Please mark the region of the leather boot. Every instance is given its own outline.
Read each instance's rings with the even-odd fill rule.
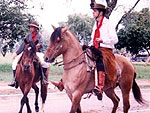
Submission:
[[[16,70],[13,70],[13,74],[14,80],[11,84],[8,84],[8,86],[15,87],[17,90],[18,86],[18,82],[15,78],[16,72]]]
[[[42,68],[43,73],[42,76],[42,81],[44,85],[48,85],[49,84],[47,78],[46,79],[47,68]]]
[[[94,92],[96,95],[98,99],[98,100],[102,100],[103,92],[104,87],[105,83],[105,73],[103,71],[99,71],[98,74],[98,86],[95,87]]]
[[[62,79],[58,82],[52,81],[50,82],[55,86],[61,91],[65,88],[64,87]]]

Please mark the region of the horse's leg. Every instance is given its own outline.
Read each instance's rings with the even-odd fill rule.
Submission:
[[[119,98],[115,93],[113,88],[110,88],[104,91],[107,96],[111,99],[114,105],[113,108],[112,113],[116,113],[117,108],[120,100]]]
[[[44,113],[44,107],[47,95],[47,91],[48,85],[47,84],[43,84],[41,80],[41,95],[42,101],[42,105],[40,113]],[[48,80],[49,70],[49,68],[47,68],[47,71],[45,76],[46,78],[46,80]]]
[[[49,86],[42,84],[41,85],[41,95],[42,101],[42,105],[40,113],[44,113],[44,107],[47,95],[47,87]]]
[[[124,81],[122,78],[122,82],[120,79],[120,88],[122,92],[123,102],[123,109],[124,113],[128,113],[128,111],[130,107],[129,98],[129,94],[131,89],[132,83],[131,81]]]
[[[29,105],[29,101],[26,94],[25,94],[21,100],[21,105],[19,113],[22,113],[22,110],[25,103],[26,103],[27,107],[27,113],[31,113],[31,110]]]
[[[71,98],[72,102],[72,105],[70,113],[76,113],[74,112],[81,113],[80,102],[82,95],[81,91],[78,90],[76,91],[72,94],[72,100]]]
[[[21,100],[21,106],[19,112],[20,113],[22,113],[22,111],[24,104],[26,101],[26,97],[24,95],[23,98]]]
[[[24,94],[24,84],[20,84],[20,88],[24,96],[22,97],[21,101],[20,105],[21,104],[20,108],[19,113],[22,113],[22,111],[26,98],[26,96]]]
[[[28,97],[26,97],[26,103],[27,109],[27,113],[32,113],[30,108],[29,101]]]
[[[24,96],[21,102],[24,106],[24,103],[26,103],[27,109],[27,113],[31,113],[30,105],[29,104],[29,100],[27,96],[32,86],[32,83],[29,83],[25,85],[24,88],[24,92],[23,90]]]
[[[39,112],[38,100],[39,90],[39,89],[35,83],[34,85],[32,85],[33,90],[34,89],[36,95],[35,96],[35,111],[38,112]]]
[[[81,113],[81,107],[79,103],[79,107],[77,109],[77,113]]]

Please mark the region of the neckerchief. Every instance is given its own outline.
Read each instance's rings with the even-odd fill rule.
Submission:
[[[36,32],[33,32],[32,35],[32,39],[34,42],[38,40],[36,36],[38,34],[37,30]]]
[[[99,30],[102,24],[103,20],[104,17],[102,17],[99,24],[98,23],[97,21],[97,28],[96,28],[93,40],[93,46],[94,44],[95,48],[98,48],[100,44],[100,43],[95,40],[98,38],[100,38],[100,30]]]

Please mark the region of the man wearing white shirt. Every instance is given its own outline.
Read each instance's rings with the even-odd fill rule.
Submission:
[[[97,60],[96,63],[97,67],[98,81],[98,86],[95,87],[96,92],[97,92],[96,94],[99,100],[102,100],[102,95],[104,87],[104,84],[107,83],[107,86],[105,87],[109,88],[114,87],[114,83],[115,83],[117,79],[116,70],[116,62],[115,57],[113,53],[114,45],[118,42],[118,38],[114,27],[113,27],[109,21],[106,17],[104,17],[106,10],[106,6],[104,5],[104,1],[100,0],[95,0],[95,2],[91,3],[91,8],[93,11],[93,16],[95,20],[95,25],[94,23],[93,31],[91,37],[90,45],[92,45],[96,48],[102,52],[103,60]],[[106,76],[106,82],[105,79],[105,74]]]

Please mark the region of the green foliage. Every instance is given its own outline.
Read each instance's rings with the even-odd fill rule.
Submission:
[[[11,64],[1,64],[0,67],[0,73],[7,73],[12,72]]]
[[[88,44],[89,40],[90,42],[91,37],[90,37],[92,32],[92,28],[94,23],[93,19],[86,15],[78,14],[72,14],[74,15],[69,15],[68,17],[68,21],[65,23],[61,22],[60,24],[61,26],[68,25],[70,30],[77,36],[79,41],[84,44]]]
[[[127,51],[129,51],[133,54],[137,54],[142,50],[146,50],[149,54],[148,50],[150,49],[150,12],[148,8],[143,9],[142,11],[138,12],[134,12],[127,16],[123,21],[122,25],[124,26],[123,28],[119,30],[118,34],[119,42],[116,46],[117,49],[126,48]]]
[[[22,0],[4,0],[0,1],[0,43],[2,50],[3,57],[9,49],[11,52],[16,42],[20,40],[21,38],[25,36],[25,32],[29,31],[28,30],[28,26],[30,21],[33,20],[33,16],[29,14],[24,13],[26,6]]]

